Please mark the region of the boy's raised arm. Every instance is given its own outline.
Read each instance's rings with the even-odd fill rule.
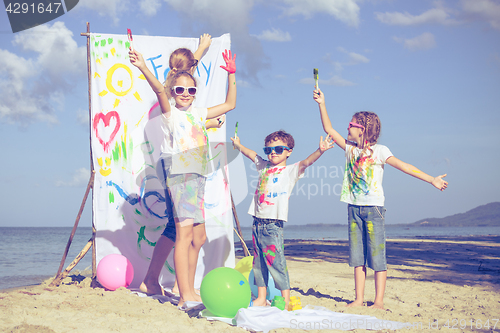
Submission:
[[[228,89],[225,103],[212,107],[208,108],[207,119],[215,118],[230,111],[234,109],[236,105],[236,97],[237,93],[235,76],[236,68],[235,62],[236,54],[233,58],[231,51],[225,50],[223,57],[226,63],[226,66],[220,66],[229,73],[228,78]]]
[[[302,160],[299,164],[299,174],[303,173],[307,167],[308,167],[314,163],[325,151],[330,149],[334,146],[335,140],[334,142],[328,134],[324,141],[322,136],[321,135],[319,146],[319,148],[310,155],[304,160]]]
[[[231,137],[231,139],[235,148],[241,151],[242,154],[247,157],[253,162],[254,162],[257,155],[258,154],[254,151],[242,145],[238,136],[234,136],[236,137]]]
[[[332,126],[331,122],[326,109],[325,100],[323,92],[319,88],[314,91],[313,96],[314,100],[319,104],[320,115],[324,130],[337,144],[341,148],[345,151],[346,141]]]
[[[135,50],[130,49],[129,54],[130,62],[135,66],[142,72],[152,89],[156,94],[161,108],[163,113],[169,116],[170,110],[170,103],[168,97],[166,93],[165,88],[151,72],[147,67],[143,58],[142,54],[141,54]]]
[[[433,177],[421,171],[417,168],[412,165],[402,161],[395,157],[391,155],[386,161],[386,163],[396,168],[405,173],[414,177],[422,180],[431,184],[438,189],[442,191],[447,188],[448,182],[443,179],[446,175],[446,174],[435,177]]]

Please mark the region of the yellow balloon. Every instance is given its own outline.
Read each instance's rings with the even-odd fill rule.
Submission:
[[[238,262],[235,267],[235,271],[236,270],[243,274],[247,280],[248,282],[249,275],[253,267],[253,256],[247,256],[238,261]]]

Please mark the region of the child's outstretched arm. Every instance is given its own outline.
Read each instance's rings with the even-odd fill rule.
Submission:
[[[163,113],[164,113],[168,116],[170,112],[170,104],[166,93],[165,88],[151,72],[147,67],[143,58],[142,54],[141,54],[135,50],[130,49],[129,54],[130,62],[135,66],[142,72],[152,89],[156,94],[161,108]]]
[[[240,150],[243,154],[244,155],[250,159],[250,160],[255,161],[257,154],[256,152],[242,145],[238,136],[234,136],[236,137],[231,137],[232,143],[233,141],[233,146],[237,148],[236,149]]]
[[[299,164],[299,174],[303,173],[307,167],[308,167],[314,163],[325,151],[331,149],[334,145],[335,142],[328,134],[325,139],[324,141],[322,136],[321,135],[319,146],[319,148],[304,160],[302,160]]]
[[[225,121],[225,115],[223,115],[221,116],[216,118],[210,119],[207,120],[205,124],[206,129],[215,128],[221,128]]]
[[[234,109],[236,105],[236,85],[235,76],[236,68],[235,61],[236,55],[232,56],[231,51],[225,50],[223,57],[226,63],[226,66],[220,66],[224,69],[229,73],[228,78],[228,89],[225,103],[209,108],[207,114],[207,119],[215,118],[230,111]]]
[[[211,35],[210,35],[206,33],[200,36],[200,40],[198,48],[194,53],[194,58],[198,60],[199,61],[203,56],[206,50],[211,44]]]
[[[331,122],[326,109],[325,100],[323,92],[319,89],[314,90],[313,97],[315,101],[319,104],[320,115],[324,130],[337,144],[341,148],[345,151],[346,144],[346,140],[332,127]]]
[[[427,182],[431,184],[438,189],[442,191],[447,188],[448,182],[443,179],[446,175],[446,174],[435,177],[433,177],[421,171],[412,165],[402,161],[395,157],[391,155],[386,161],[386,163],[392,166],[409,175]]]

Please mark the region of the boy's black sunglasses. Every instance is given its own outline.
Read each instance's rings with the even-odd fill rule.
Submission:
[[[286,146],[277,146],[273,147],[264,147],[263,149],[265,154],[268,155],[272,153],[272,151],[275,151],[276,154],[281,155],[285,149],[287,150],[291,150]]]

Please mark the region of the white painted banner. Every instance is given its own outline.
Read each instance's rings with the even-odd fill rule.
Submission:
[[[158,124],[160,112],[156,96],[140,71],[129,62],[128,51],[129,42],[126,35],[93,34],[91,36],[91,140],[93,165],[96,172],[93,193],[93,218],[97,233],[96,241],[97,263],[106,255],[116,252],[125,256],[132,262],[135,274],[131,287],[138,287],[145,275],[152,255],[153,249],[167,222],[164,190],[156,171],[160,152],[161,132]],[[211,161],[214,172],[207,177],[205,208],[207,240],[200,253],[195,284],[198,288],[202,279],[210,270],[221,266],[234,267],[233,221],[229,186],[225,178],[228,171],[225,124],[222,128],[208,130],[211,149]],[[194,76],[197,80],[198,91],[194,104],[198,106],[211,107],[225,102],[227,88],[227,72],[219,66],[225,65],[221,52],[230,48],[230,35],[226,34],[213,40],[211,45],[201,60]],[[170,54],[177,48],[184,47],[196,51],[199,42],[198,38],[184,38],[141,36],[134,35],[133,47],[143,55],[150,70],[163,83],[169,70],[168,62]],[[174,279],[173,250],[160,276],[160,283],[167,287],[172,286]]]

